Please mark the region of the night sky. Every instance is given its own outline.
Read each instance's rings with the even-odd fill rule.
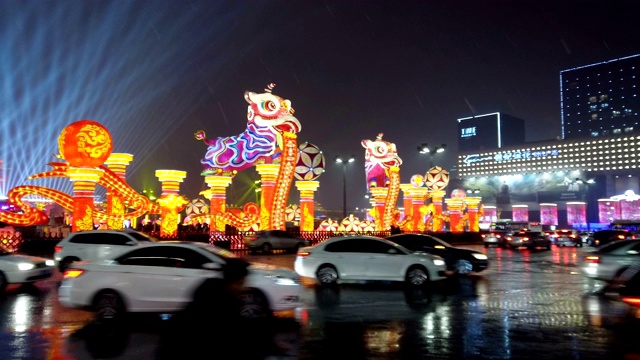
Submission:
[[[246,128],[245,90],[261,92],[268,83],[277,83],[274,93],[290,100],[302,127],[297,142],[309,142],[323,150],[328,163],[315,198],[325,209],[342,209],[342,169],[333,163],[335,155],[355,155],[357,160],[347,168],[348,208],[367,207],[362,141],[384,132],[384,139],[395,143],[402,161],[401,180],[406,183],[413,174],[425,174],[430,160],[415,149],[420,143],[447,144],[447,152],[434,157],[434,164],[452,169],[457,145],[457,118],[500,111],[525,120],[527,142],[560,137],[559,71],[640,53],[640,8],[637,1],[398,1],[318,1],[204,0],[66,1],[26,1],[0,0],[0,67],[2,74],[0,97],[0,157],[5,163],[5,188],[28,183],[26,176],[49,169],[46,164],[57,154],[57,136],[66,125],[81,119],[91,119],[106,125],[114,138],[114,152],[132,153],[135,159],[129,167],[127,179],[136,190],[153,189],[160,194],[160,185],[154,174],[156,169],[174,169],[188,171],[180,192],[192,200],[205,188],[201,162],[207,145],[194,139],[193,132],[204,129],[208,138],[237,135]],[[229,202],[254,201],[254,192],[246,186],[258,177],[253,169],[238,175],[228,193]],[[293,186],[290,201],[297,202],[297,190]],[[71,186],[67,179],[58,186]]]

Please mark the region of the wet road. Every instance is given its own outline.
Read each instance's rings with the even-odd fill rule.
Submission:
[[[490,260],[490,268],[483,275],[447,280],[426,291],[405,291],[403,286],[387,283],[365,284],[345,284],[335,288],[322,288],[305,281],[305,306],[283,321],[279,337],[280,342],[290,347],[286,358],[309,359],[343,358],[360,359],[640,359],[640,343],[637,339],[638,321],[629,316],[627,307],[612,299],[589,295],[601,285],[584,278],[578,271],[579,258],[590,248],[554,248],[550,251],[484,249]],[[153,359],[162,320],[137,319],[126,332],[114,334],[104,333],[92,323],[92,316],[87,312],[62,308],[56,300],[57,279],[25,288],[10,288],[0,299],[0,359]],[[277,254],[248,256],[249,260],[293,267],[294,255]]]

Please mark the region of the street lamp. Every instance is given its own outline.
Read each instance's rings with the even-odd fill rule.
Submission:
[[[432,147],[430,147],[428,143],[423,143],[417,147],[419,153],[424,154],[429,154],[430,168],[434,166],[433,165],[432,157],[436,154],[444,152],[446,148],[446,144],[442,144],[438,146]]]
[[[347,217],[346,193],[346,165],[355,161],[355,158],[352,154],[351,156],[345,159],[339,156],[335,156],[335,162],[338,164],[342,165],[343,171],[343,218]]]
[[[261,180],[255,180],[254,182],[255,196],[255,202],[258,206],[260,204],[259,199],[261,192]]]

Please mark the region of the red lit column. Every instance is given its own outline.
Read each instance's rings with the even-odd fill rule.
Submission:
[[[319,188],[319,181],[298,180],[294,183],[300,192],[300,231],[309,231],[309,232],[314,230],[314,192]]]
[[[180,184],[186,176],[186,171],[168,170],[156,170],[155,174],[161,183],[162,187],[162,192],[161,196],[157,201],[161,208],[161,227],[160,236],[164,238],[175,238],[177,234],[177,230],[180,220],[179,213],[186,205],[188,201],[179,195]]]
[[[111,153],[109,157],[105,162],[106,166],[117,175],[120,179],[124,181],[126,177],[126,169],[133,159],[133,155],[124,153]],[[107,215],[117,215],[124,216],[126,208],[124,199],[122,197],[118,196],[111,192],[107,192]],[[119,217],[115,219],[110,218],[107,222],[107,229],[123,229],[123,220]]]
[[[72,232],[81,231],[94,230],[93,214],[94,212],[94,201],[95,185],[103,174],[103,170],[98,168],[86,168],[69,166],[67,170],[67,176],[73,183],[74,196]]]

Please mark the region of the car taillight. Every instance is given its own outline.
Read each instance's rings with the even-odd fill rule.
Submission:
[[[505,239],[506,240],[510,241],[514,239],[510,236],[506,236]]]
[[[522,241],[527,241],[530,239],[528,237],[524,237],[523,236]]]
[[[54,253],[55,251],[56,253],[61,251],[62,250],[62,246],[56,245],[54,249]]]
[[[496,238],[500,238],[503,237],[499,234],[496,234],[495,236]]]
[[[310,255],[312,253],[308,251],[298,251],[297,253],[297,257],[306,257]]]
[[[586,262],[589,263],[596,263],[596,264],[600,262],[600,260],[599,256],[586,256],[585,259]]]
[[[64,272],[63,277],[64,278],[76,278],[82,275],[85,271],[86,270],[76,269],[68,269]]]
[[[622,301],[633,306],[640,307],[640,297],[624,297],[623,296]]]

